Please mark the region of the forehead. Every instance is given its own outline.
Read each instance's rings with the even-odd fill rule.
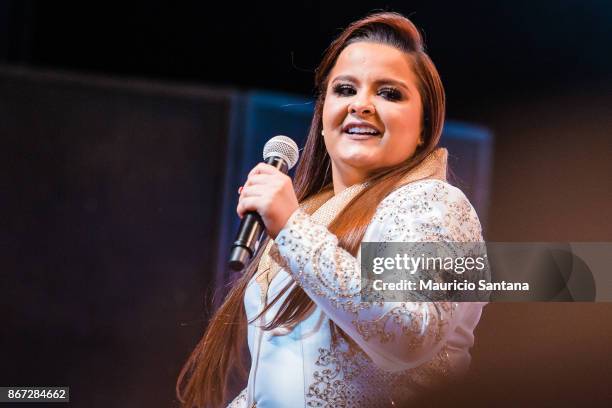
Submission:
[[[370,80],[374,81],[379,78],[388,78],[402,80],[406,82],[414,84],[416,81],[409,56],[394,47],[389,45],[370,42],[357,42],[346,47],[339,56],[330,74],[330,80],[339,75],[351,75],[361,80]]]

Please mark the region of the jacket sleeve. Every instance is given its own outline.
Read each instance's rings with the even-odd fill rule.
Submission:
[[[443,302],[366,302],[361,299],[361,269],[359,256],[355,257],[338,245],[337,237],[299,208],[292,215],[283,229],[279,233],[271,250],[271,256],[291,273],[296,281],[314,302],[366,352],[379,367],[391,371],[397,371],[418,366],[434,357],[440,350],[461,316],[461,309],[457,303]],[[446,183],[435,180],[427,180],[406,185],[395,191],[381,202],[366,233],[368,240],[382,242],[482,242],[480,223],[474,210],[462,192]]]

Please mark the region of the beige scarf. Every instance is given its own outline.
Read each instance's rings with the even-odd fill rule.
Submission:
[[[329,225],[340,211],[358,194],[365,188],[366,183],[354,185],[333,196],[333,189],[327,189],[311,198],[300,204],[300,208],[310,214],[313,221],[325,226]],[[406,174],[397,185],[395,189],[412,182],[425,179],[433,179],[446,180],[447,162],[447,150],[443,148],[437,148],[418,165]],[[256,274],[256,280],[263,294],[267,293],[268,285],[281,268],[272,258],[269,254],[274,240],[269,240],[261,259]]]

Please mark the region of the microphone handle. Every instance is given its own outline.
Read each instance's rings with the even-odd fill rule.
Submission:
[[[231,249],[229,261],[229,266],[232,270],[239,271],[243,270],[254,256],[259,248],[259,242],[265,230],[264,224],[260,216],[257,212],[251,211],[246,213],[242,220],[235,240]],[[265,160],[265,163],[273,166],[282,172],[286,174],[288,170],[287,164],[282,158],[272,156]]]

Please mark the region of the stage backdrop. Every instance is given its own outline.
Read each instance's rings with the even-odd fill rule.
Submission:
[[[1,159],[2,261],[0,308],[3,312],[3,334],[0,338],[0,385],[70,385],[72,407],[146,406],[166,407],[175,405],[174,384],[181,365],[201,335],[206,322],[205,306],[217,302],[229,277],[225,263],[229,243],[233,240],[238,221],[235,212],[237,189],[252,166],[260,160],[264,142],[276,134],[285,134],[303,145],[313,106],[310,98],[275,94],[131,80],[118,80],[65,73],[38,71],[0,66],[0,134],[3,146]],[[449,148],[455,179],[474,203],[482,220],[486,220],[491,162],[491,136],[484,128],[448,121],[442,143]]]

